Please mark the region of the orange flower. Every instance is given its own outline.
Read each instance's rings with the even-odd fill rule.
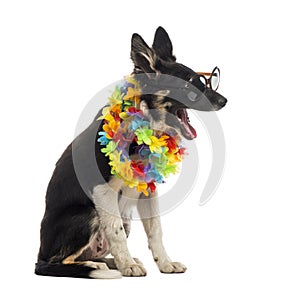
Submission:
[[[120,123],[119,122],[114,120],[115,119],[112,119],[108,121],[108,123],[103,125],[103,130],[107,133],[106,137],[110,139],[114,138],[113,137],[112,133],[113,134],[115,134],[118,129],[120,125]]]
[[[135,89],[136,88],[128,87],[127,93],[124,97],[123,99],[125,100],[129,100],[133,101],[133,102],[135,106],[139,104],[140,103],[140,99],[138,98],[141,96],[141,92]]]

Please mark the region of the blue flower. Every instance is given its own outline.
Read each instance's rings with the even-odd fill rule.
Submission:
[[[149,122],[144,120],[137,116],[135,116],[134,120],[131,122],[128,128],[130,129],[128,130],[136,131],[138,128],[143,127],[149,127],[150,125],[150,123]]]
[[[106,137],[106,132],[102,131],[98,132],[98,135],[101,136],[97,139],[97,143],[98,142],[102,145],[106,145],[108,144],[110,140]]]
[[[161,183],[165,182],[163,180],[163,176],[158,172],[157,168],[153,165],[151,165],[151,169],[147,172],[146,173],[146,181],[149,182],[153,181],[153,180],[157,182],[157,183]]]

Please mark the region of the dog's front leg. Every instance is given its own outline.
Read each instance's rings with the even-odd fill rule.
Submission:
[[[123,223],[121,217],[119,213],[118,202],[118,194],[114,187],[107,184],[104,185],[99,185],[94,188],[92,196],[100,219],[100,225],[103,230],[106,237],[108,241],[110,247],[110,251],[114,259],[117,269],[121,272],[123,276],[146,276],[146,271],[142,264],[134,261],[129,252],[127,245],[127,240],[125,231],[123,227]]]
[[[153,256],[154,261],[155,261],[160,271],[164,273],[182,273],[186,271],[186,267],[179,262],[172,262],[168,256],[164,247],[162,240],[162,233],[161,224],[159,216],[159,211],[158,204],[157,193],[153,193],[148,196],[150,197],[141,196],[138,202],[138,210],[144,226],[144,228],[148,238],[148,244]]]

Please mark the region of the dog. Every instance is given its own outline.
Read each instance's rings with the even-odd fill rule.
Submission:
[[[123,276],[146,276],[146,270],[141,262],[131,256],[126,243],[130,228],[131,203],[126,203],[128,198],[137,204],[148,239],[148,246],[159,269],[163,273],[182,273],[186,271],[186,267],[182,263],[171,261],[163,245],[160,218],[156,212],[158,203],[156,190],[152,190],[148,196],[134,188],[125,185],[121,178],[111,173],[109,158],[103,152],[103,147],[98,142],[94,134],[103,130],[103,122],[95,119],[88,128],[78,135],[66,149],[58,161],[47,189],[45,213],[41,223],[40,236],[40,247],[34,273],[38,275],[64,277],[95,278],[103,279],[110,278],[119,278]],[[134,65],[133,76],[138,80],[141,90],[139,99],[141,112],[146,116],[152,129],[162,128],[168,132],[175,132],[187,139],[195,139],[196,131],[190,124],[187,112],[187,108],[203,111],[215,111],[224,107],[227,100],[213,89],[211,84],[203,81],[195,71],[177,62],[168,33],[160,26],[156,31],[152,48],[148,46],[141,36],[136,33],[132,35],[131,46],[131,58]],[[75,160],[80,164],[83,170],[84,184],[79,181],[76,169]],[[98,173],[91,172],[90,158],[97,162]],[[164,76],[172,76],[171,82]],[[105,258],[110,253],[114,258]],[[146,209],[148,216],[142,216]]]

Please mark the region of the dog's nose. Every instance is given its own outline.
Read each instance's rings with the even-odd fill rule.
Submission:
[[[218,104],[222,107],[224,107],[226,105],[227,101],[227,99],[223,97],[222,97],[218,99]]]

